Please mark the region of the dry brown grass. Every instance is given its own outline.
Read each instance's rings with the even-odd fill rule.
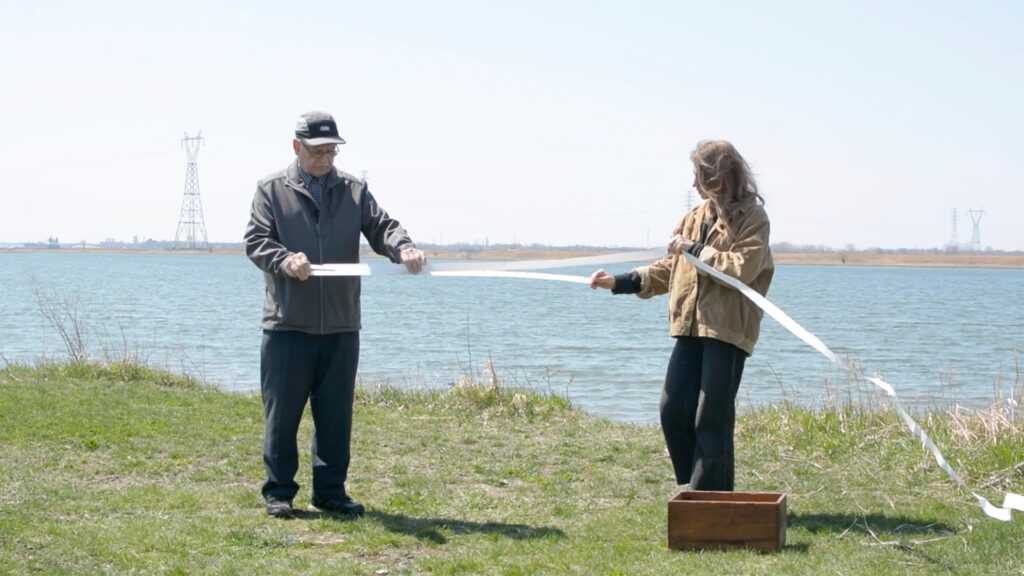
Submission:
[[[931,267],[1020,269],[1024,267],[1024,252],[1016,253],[898,253],[842,252],[799,253],[777,252],[773,254],[776,265]],[[444,250],[424,250],[428,259],[505,260],[557,259],[594,256],[615,253],[609,250],[529,249],[488,249],[476,251]],[[244,250],[219,248],[212,250],[178,250],[95,247],[75,247],[57,250],[38,248],[23,248],[7,249],[3,252],[22,252],[107,253],[126,252],[142,254],[244,254]],[[364,249],[361,256],[365,258],[379,258],[377,254]]]
[[[473,252],[468,252],[441,250],[429,250],[425,251],[427,258],[450,259],[486,260],[530,260],[557,259],[592,256],[612,253],[607,251],[581,251],[567,250],[511,249],[509,250],[484,250]]]
[[[777,265],[811,265],[921,267],[988,268],[1024,268],[1024,253],[1011,254],[993,253],[879,253],[857,252],[848,253],[839,252],[835,253],[773,253],[774,260]]]
[[[921,267],[982,268],[1024,268],[1024,253],[1013,254],[993,253],[872,253],[865,252],[847,253],[773,253],[774,260],[777,265],[811,265]],[[467,252],[440,250],[426,250],[427,259],[511,260],[555,259],[592,256],[613,253],[605,251],[540,250],[484,250],[476,252]],[[374,257],[369,252],[365,257]]]

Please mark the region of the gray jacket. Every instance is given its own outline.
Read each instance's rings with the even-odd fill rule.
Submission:
[[[267,330],[291,330],[314,334],[358,331],[361,327],[360,310],[361,277],[311,277],[304,281],[286,276],[282,270],[283,263],[293,253],[304,252],[312,264],[358,262],[361,233],[375,252],[397,263],[401,250],[415,246],[406,231],[379,206],[363,181],[336,168],[328,174],[322,204],[319,208],[299,176],[297,161],[286,168],[260,180],[252,203],[251,216],[244,237],[247,256],[265,273],[266,293],[261,327]]]

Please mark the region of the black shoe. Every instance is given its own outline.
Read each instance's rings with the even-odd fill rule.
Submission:
[[[269,515],[276,518],[292,518],[295,516],[291,501],[276,498],[272,496],[268,496],[266,499],[266,510]]]
[[[365,507],[361,504],[353,501],[348,495],[338,498],[322,498],[313,496],[311,501],[312,505],[322,511],[358,517],[365,513]]]

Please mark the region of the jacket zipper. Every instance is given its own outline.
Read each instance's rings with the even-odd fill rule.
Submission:
[[[325,308],[324,293],[324,278],[319,276],[320,288],[319,292],[320,328],[320,333],[322,336],[325,332],[325,323],[324,312]],[[323,263],[323,246],[321,230],[321,220],[323,216],[323,211],[318,208],[317,213],[317,220],[316,231],[318,254],[318,262]],[[325,189],[324,193],[325,197],[327,192]]]

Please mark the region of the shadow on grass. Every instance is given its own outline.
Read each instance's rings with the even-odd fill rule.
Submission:
[[[942,568],[949,574],[965,574],[970,573],[937,558],[925,551],[928,543],[956,536],[956,530],[946,524],[902,516],[888,516],[880,514],[855,515],[839,513],[840,514],[791,514],[787,516],[787,526],[802,528],[813,534],[834,533],[839,535],[854,534],[868,539],[870,544],[881,547],[887,547],[898,550],[919,561]]]
[[[947,525],[936,522],[902,516],[889,516],[878,514],[859,515],[839,513],[837,514],[788,514],[787,519],[787,526],[791,528],[798,527],[813,533],[843,533],[849,531],[867,533],[869,529],[876,534],[895,535],[899,538],[922,536],[953,535],[957,531]]]
[[[478,522],[441,518],[421,518],[389,513],[377,510],[368,510],[365,515],[366,519],[378,523],[389,531],[409,535],[421,540],[427,540],[440,544],[446,543],[447,539],[443,532],[446,531],[452,534],[465,534],[474,533],[495,535],[518,540],[550,538],[561,538],[566,536],[561,529],[546,527],[537,527],[521,524],[509,524],[498,522]]]

